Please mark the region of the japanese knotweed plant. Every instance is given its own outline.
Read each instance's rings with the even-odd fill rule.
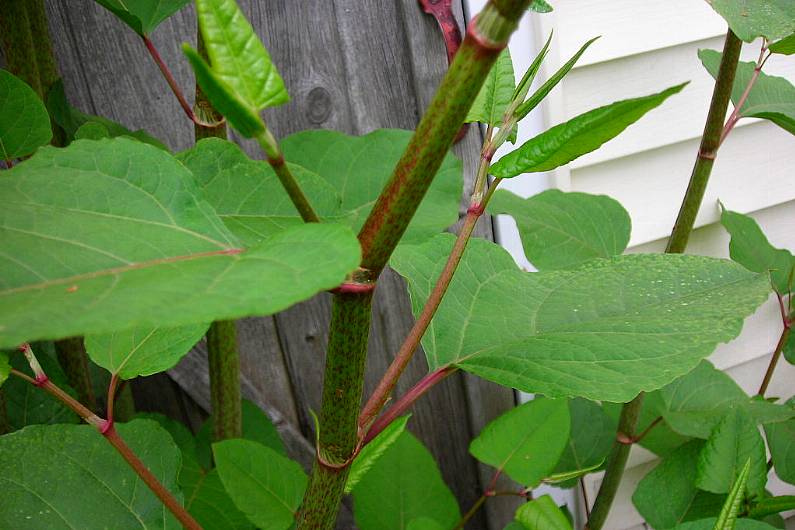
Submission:
[[[780,512],[795,508],[795,497],[771,497],[765,490],[770,465],[782,480],[795,484],[795,404],[764,396],[779,356],[795,362],[795,342],[790,340],[794,259],[790,251],[773,248],[753,219],[724,208],[721,221],[731,235],[731,261],[683,254],[720,144],[743,117],[765,118],[795,133],[795,86],[761,71],[771,53],[795,53],[795,6],[782,0],[712,0],[729,26],[723,53],[703,49],[699,58],[717,80],[699,153],[666,253],[622,255],[630,239],[630,217],[619,203],[606,196],[552,190],[524,199],[498,188],[503,180],[555,169],[595,150],[683,89],[684,84],[610,104],[561,122],[494,161],[496,150],[516,140],[516,130],[596,41],[592,39],[534,91],[534,81],[552,44],[551,36],[517,85],[506,45],[525,10],[550,11],[542,0],[492,0],[469,25],[462,43],[449,30],[451,66],[416,131],[378,130],[356,137],[325,130],[305,131],[277,140],[260,112],[289,100],[288,90],[261,42],[233,0],[197,0],[199,49],[183,48],[197,78],[196,103],[191,106],[148,36],[188,0],[96,0],[138,34],[196,129],[197,144],[187,151],[172,154],[159,139],[69,106],[52,57],[42,0],[1,0],[0,34],[8,70],[0,70],[0,242],[0,404],[0,529],[81,528],[332,529],[343,495],[352,494],[356,524],[362,530],[449,530],[463,527],[489,498],[508,494],[525,499],[509,529],[571,530],[573,521],[549,496],[531,496],[540,483],[573,488],[587,473],[606,472],[585,528],[602,529],[634,443],[661,455],[663,461],[640,482],[632,500],[654,529],[757,529],[781,527]],[[241,400],[235,318],[273,314],[325,290],[334,293],[322,406],[316,422],[316,461],[309,473],[291,460],[273,424],[255,405]],[[437,383],[459,369],[536,397],[490,423],[470,445],[472,455],[496,471],[476,504],[461,511],[425,446],[407,430],[410,406]],[[165,417],[120,409],[128,380],[170,369],[206,334],[213,415],[195,436],[184,426]],[[363,377],[374,287],[387,264],[406,279],[417,323],[362,409]],[[784,328],[758,395],[750,397],[706,360],[719,344],[736,338],[743,323],[772,294],[778,298]],[[465,122],[483,123],[485,131],[480,163],[466,216],[457,236],[443,231],[458,220],[463,165],[447,151]],[[504,249],[489,241],[469,237],[485,212],[513,216],[535,273],[520,270]],[[427,358],[428,374],[405,394],[390,401],[396,382],[420,344]],[[261,146],[267,162],[252,160],[226,138],[226,123]],[[762,41],[757,63],[739,63],[742,41]],[[97,379],[108,386],[103,411],[92,400]],[[494,486],[503,473],[520,486],[500,492]],[[420,2],[449,29],[439,3]]]

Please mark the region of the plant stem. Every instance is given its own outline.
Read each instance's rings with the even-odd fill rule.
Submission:
[[[781,334],[765,374],[762,382],[758,391],[758,396],[764,397],[765,393],[766,393],[779,359],[790,335],[791,327],[789,324],[785,324],[784,328]]]
[[[371,314],[372,287],[419,205],[493,64],[531,0],[492,0],[469,26],[466,36],[438,91],[359,234],[363,250],[360,275],[363,282],[355,285],[366,289],[348,290],[340,289],[334,296],[329,344],[327,354],[318,437],[317,457],[296,525],[298,530],[324,530],[333,528],[352,457],[358,444],[358,414],[360,405]]]
[[[704,131],[696,160],[689,183],[666,249],[667,253],[680,253],[684,252],[695,222],[721,141],[725,118],[736,74],[742,42],[730,29],[726,36],[723,52]]]
[[[209,368],[214,440],[219,441],[232,438],[239,438],[242,434],[240,366],[236,325],[234,320],[214,321],[207,332],[207,341]]]
[[[46,376],[35,379],[13,368],[11,374],[45,390],[76,413],[87,423],[95,427],[102,435],[117,451],[150,489],[182,524],[184,528],[191,530],[201,530],[201,527],[170,492],[164,487],[146,466],[119,436],[112,421],[108,421],[101,418],[50,381]]]
[[[453,530],[460,530],[464,528],[466,524],[478,511],[485,502],[487,498],[486,494],[484,492],[477,500],[461,519],[456,525]]]
[[[608,459],[605,474],[584,530],[601,530],[606,520],[622,478],[631,445],[617,440],[614,444]],[[642,392],[634,400],[623,406],[619,420],[618,433],[630,436],[636,427],[644,396]]]
[[[31,25],[30,17],[28,13],[28,4],[38,3],[42,0],[0,0],[0,43],[2,47],[7,69],[28,84],[43,100],[46,94],[41,82],[36,55],[37,48]]]
[[[59,363],[64,370],[69,383],[76,391],[78,395],[78,399],[92,410],[96,410],[97,406],[89,369],[89,364],[82,337],[75,337],[55,341],[55,347]]]
[[[195,114],[192,108],[187,101],[182,91],[170,70],[163,60],[154,44],[145,34],[142,39],[147,50],[158,67],[183,111],[190,120],[196,124],[208,127],[213,127],[216,123],[209,123],[201,121]]]
[[[371,441],[391,423],[405,412],[423,395],[431,388],[456,371],[457,367],[447,366],[438,369],[428,374],[424,377],[404,395],[381,416],[377,419],[367,431],[363,439],[363,446]]]
[[[719,144],[722,144],[725,139],[734,127],[741,117],[742,108],[746,102],[749,95],[752,89],[759,77],[766,58],[767,47],[767,43],[763,40],[759,56],[755,66],[754,71],[742,95],[736,103],[732,112],[725,124],[722,131]]]
[[[278,143],[266,126],[264,131],[256,136],[256,138],[261,147],[266,154],[268,163],[270,164],[291,200],[305,222],[320,222],[320,219],[312,207],[308,199],[290,170],[286,163]]]
[[[685,249],[694,225],[720,144],[723,126],[736,74],[742,43],[731,30],[727,31],[723,52],[704,131],[696,160],[689,183],[666,249],[666,253],[682,253]],[[601,530],[606,520],[622,477],[629,454],[643,401],[644,394],[640,393],[636,398],[622,407],[617,436],[610,453],[604,477],[595,501],[594,506],[585,528],[587,530]]]
[[[492,0],[469,25],[466,36],[438,90],[399,162],[359,233],[363,254],[362,267],[377,276],[386,264],[428,188],[482,84],[498,55],[505,46],[510,35],[515,29],[519,19],[530,2],[526,0]]]

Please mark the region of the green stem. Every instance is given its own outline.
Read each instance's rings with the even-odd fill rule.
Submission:
[[[55,342],[55,347],[59,363],[64,370],[69,383],[77,392],[79,401],[87,406],[92,410],[96,410],[97,405],[89,370],[88,358],[85,349],[82,337],[76,337],[59,340]]]
[[[43,100],[46,93],[42,85],[37,62],[37,48],[27,7],[28,3],[37,3],[42,0],[0,0],[0,41],[8,70],[31,86]]]
[[[461,519],[456,525],[453,530],[460,530],[464,528],[466,524],[478,511],[485,502],[487,498],[485,494],[482,494],[473,505]]]
[[[363,254],[362,267],[370,271],[375,278],[384,267],[426,192],[491,67],[513,31],[530,0],[492,0],[470,24],[465,38],[435,96],[417,128],[408,146],[359,233]]]
[[[498,55],[515,29],[530,0],[490,0],[489,4],[469,26],[466,37],[428,109],[359,234],[363,250],[362,273],[363,284],[357,282],[342,286],[334,296],[329,344],[327,352],[316,461],[298,518],[297,530],[326,530],[334,526],[350,463],[358,444],[358,415],[361,399],[372,302],[372,287],[420,203],[463,122],[464,118]]]
[[[666,249],[667,253],[681,253],[685,250],[701,204],[720,144],[726,116],[739,59],[742,42],[730,29],[726,36],[723,53],[701,142],[689,183]]]
[[[46,102],[46,96],[52,86],[60,77],[55,60],[49,32],[44,0],[25,0],[28,18],[35,48],[35,59],[42,91],[41,97]]]
[[[283,155],[277,141],[267,127],[256,138],[267,157],[267,161],[273,169],[291,200],[305,222],[321,222],[317,214],[313,209],[309,201],[286,163]]]
[[[742,43],[730,29],[726,36],[722,58],[716,81],[704,131],[688,187],[666,249],[666,253],[680,253],[684,252],[695,222],[720,144],[726,115],[738,64]],[[586,530],[601,530],[606,520],[622,478],[633,441],[636,437],[635,432],[644,396],[642,392],[633,400],[622,407],[621,415],[617,436],[608,459],[605,474],[595,501],[591,515],[586,526]]]
[[[242,407],[239,347],[235,320],[213,322],[207,332],[207,343],[212,415],[213,415],[213,438],[217,441],[242,437]],[[197,83],[194,108],[194,112],[198,119],[194,123],[195,137],[196,141],[211,137],[227,139],[226,123],[223,118],[214,108]],[[207,61],[207,55],[201,31],[197,31],[198,53]]]
[[[759,396],[764,397],[769,385],[781,354],[789,338],[791,329],[791,325],[785,323],[785,326],[781,334],[765,374],[762,382],[758,391]]]
[[[214,436],[215,441],[242,437],[241,401],[240,368],[236,323],[232,320],[212,322],[207,334],[207,341]]]

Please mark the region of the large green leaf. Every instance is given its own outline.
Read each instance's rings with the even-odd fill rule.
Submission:
[[[201,478],[191,496],[187,498],[185,504],[192,516],[206,529],[233,530],[253,530],[254,526],[245,515],[235,505],[227,493],[222,483],[217,470],[213,469]]]
[[[556,400],[539,397],[510,410],[488,424],[470,444],[470,453],[482,462],[486,463],[505,473],[517,482],[528,487],[535,486],[554,469],[568,441],[570,426],[570,417],[567,400]]]
[[[204,335],[210,324],[195,324],[173,328],[140,328],[99,335],[89,335],[85,337],[85,347],[88,354],[95,363],[123,379],[130,379],[140,376],[150,375],[164,371],[174,366]]]
[[[452,528],[460,518],[457,502],[443,481],[436,463],[426,448],[408,431],[404,431],[376,462],[369,472],[365,474],[353,490],[354,500],[354,513],[357,527],[363,530],[407,530],[410,521],[422,517],[432,519],[445,528]]]
[[[790,133],[795,134],[795,87],[789,80],[782,77],[772,76],[761,72],[740,111],[740,117],[753,117],[767,119],[778,125]],[[751,62],[739,62],[731,97],[732,101],[735,105],[739,102],[754,73],[755,63]],[[717,76],[721,58],[721,53],[713,50],[699,50],[699,57],[706,68],[713,77]]]
[[[82,530],[177,529],[180,525],[117,452],[93,427],[86,425],[52,425],[48,426],[31,426],[0,438],[0,468],[4,469],[0,477],[0,527],[17,530],[39,530],[47,528],[78,528]],[[127,424],[117,425],[119,434],[162,484],[180,499],[176,484],[181,455],[166,431],[150,420],[135,420]]]
[[[406,530],[447,530],[435,520],[427,517],[420,517],[409,522]]]
[[[178,11],[191,0],[94,0],[113,13],[132,29],[141,35],[148,35],[164,20]]]
[[[572,526],[566,516],[557,505],[550,495],[544,495],[523,505],[517,510],[515,517],[518,522],[527,530],[571,530]]]
[[[79,417],[59,400],[55,399],[46,392],[17,377],[11,377],[3,386],[3,394],[6,401],[6,409],[10,430],[21,429],[27,425],[40,424],[75,424],[80,422]],[[55,357],[54,349],[48,351],[37,344],[32,345],[40,364],[50,380],[73,398],[77,399],[77,393],[69,384],[66,376]],[[30,374],[30,368],[23,355],[12,355],[10,362],[12,367],[24,373]]]
[[[724,530],[719,527],[715,527],[718,521],[717,517],[679,524],[672,530]],[[733,530],[775,530],[775,527],[763,522],[750,519],[736,519]]]
[[[514,69],[509,51],[506,47],[500,54],[481,88],[466,117],[465,122],[478,122],[499,127],[502,123],[506,108],[511,102],[515,87]]]
[[[570,419],[570,431],[569,438],[562,454],[553,472],[559,474],[588,469],[601,465],[606,458],[615,439],[617,423],[605,413],[597,403],[580,398],[570,399],[568,404]],[[566,487],[573,487],[577,482],[572,481],[557,486]]]
[[[221,481],[237,507],[257,526],[275,530],[290,528],[294,521],[295,513],[301,502],[307,481],[306,476],[299,465],[265,446],[249,440],[235,439],[213,444],[213,453]]]
[[[777,476],[782,480],[791,484],[795,484],[795,418],[786,422],[771,424],[765,426],[765,432],[772,460]]]
[[[305,224],[269,163],[249,159],[237,144],[216,138],[209,138],[201,141],[191,149],[176,156],[194,175],[207,200],[214,208],[229,230],[247,244],[252,244],[287,228]],[[334,187],[320,176],[295,164],[287,163],[316,211],[324,219],[335,220],[341,217],[341,200]]]
[[[236,95],[255,111],[288,102],[289,97],[283,81],[264,46],[234,0],[196,0],[198,20],[207,52],[215,75],[232,89]]]
[[[351,218],[351,226],[358,231],[390,176],[412,135],[410,131],[394,129],[380,129],[359,137],[328,130],[307,130],[292,135],[282,140],[282,148],[286,160],[302,166],[320,176],[337,191],[342,200],[342,211]],[[403,242],[427,238],[438,233],[458,220],[458,208],[463,187],[462,164],[453,154],[447,154],[431,185],[403,237]]]
[[[742,40],[750,42],[761,36],[773,41],[785,37],[795,32],[795,4],[790,0],[707,0],[714,10],[718,12],[728,23],[733,32]]]
[[[729,250],[732,259],[749,269],[755,272],[765,273],[770,272],[771,278],[776,290],[784,295],[792,290],[791,277],[795,272],[795,257],[788,249],[780,249],[772,246],[755,220],[748,216],[725,209],[723,209],[721,216],[721,223],[731,236]]]
[[[654,393],[660,396],[655,413],[663,417],[671,428],[682,435],[707,439],[716,425],[735,409],[742,409],[757,423],[769,423],[785,421],[793,416],[793,410],[788,407],[749,397],[727,374],[715,368],[705,359],[694,370]]]
[[[566,193],[559,190],[548,190],[526,199],[504,190],[497,190],[488,206],[489,213],[511,215],[517,224],[525,253],[529,261],[539,270],[563,269],[577,266],[593,258],[606,258],[622,254],[629,241],[632,221],[625,209],[615,200],[603,195],[592,195],[575,192]]]
[[[358,264],[360,251],[353,233],[343,226],[312,224],[286,230],[248,249],[243,248],[201,196],[189,171],[167,153],[136,141],[121,138],[99,141],[78,141],[64,149],[44,148],[31,159],[0,175],[0,235],[15,254],[0,256],[0,347],[41,338],[57,338],[149,326],[174,327],[193,323],[277,312],[322,290],[336,287]]]
[[[619,101],[584,113],[556,126],[533,138],[492,165],[489,172],[496,177],[509,178],[525,173],[548,171],[568,163],[599,148],[604,143],[614,138],[648,112],[663,103],[668,97],[681,91],[685,84],[680,84],[659,93],[647,96]]]
[[[747,483],[747,489],[753,496],[763,493],[767,474],[765,445],[754,421],[745,410],[738,408],[725,415],[721,421],[713,429],[699,456],[696,477],[696,483],[699,488],[716,493],[728,493],[748,460],[750,459],[750,472]]]
[[[395,442],[406,428],[409,417],[408,415],[397,419],[391,423],[377,436],[370,442],[364,446],[351,465],[347,480],[345,486],[345,492],[349,494],[364,475],[373,467],[378,460]]]
[[[49,143],[52,137],[52,131],[49,117],[46,108],[34,90],[23,81],[16,77],[6,70],[0,69],[0,159],[8,161],[29,155],[41,146]]]
[[[695,484],[694,470],[704,442],[697,440],[683,445],[665,458],[649,473],[639,483],[632,497],[633,504],[649,525],[658,530],[671,528],[682,522],[719,515],[724,496],[698,490]]]
[[[53,121],[64,131],[67,143],[73,141],[82,127],[91,125],[98,126],[105,130],[95,128],[94,132],[101,132],[103,137],[115,138],[121,136],[130,137],[142,142],[150,144],[167,151],[167,147],[160,141],[143,130],[132,131],[114,121],[98,116],[86,114],[70,105],[67,101],[62,80],[60,78],[50,89],[47,95],[47,109]]]
[[[753,274],[731,261],[697,256],[665,255],[631,255],[592,261],[575,270],[526,273],[518,270],[504,250],[489,242],[473,238],[422,343],[432,370],[451,364],[500,384],[551,396],[580,396],[595,400],[626,402],[640,392],[659,388],[691,370],[719,344],[738,336],[744,318],[768,298],[769,286],[765,275]],[[452,246],[451,236],[438,236],[424,244],[398,250],[390,263],[409,280],[413,311],[418,314]]]

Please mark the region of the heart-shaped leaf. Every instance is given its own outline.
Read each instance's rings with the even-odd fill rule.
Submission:
[[[489,202],[488,209],[491,214],[510,214],[517,224],[525,253],[529,261],[539,270],[565,269],[577,266],[593,258],[606,258],[619,255],[625,250],[630,238],[631,222],[629,215],[619,203],[610,197],[551,189],[526,199],[504,190],[498,190]]]
[[[605,413],[597,403],[580,398],[575,398],[568,401],[570,420],[570,431],[569,438],[553,472],[556,475],[581,471],[594,472],[605,461],[615,439],[617,423]],[[570,480],[555,485],[559,487],[574,487],[577,482]],[[586,473],[575,473],[579,476]]]
[[[24,82],[7,71],[0,69],[0,159],[8,161],[30,155],[41,146],[49,143],[52,137],[52,131],[49,117],[46,108],[34,90]]]
[[[734,33],[741,39],[747,42],[751,42],[760,36],[772,41],[783,38],[795,32],[795,4],[789,0],[707,0],[711,7],[726,20]]]
[[[175,13],[191,1],[189,0],[94,0],[110,11],[141,36],[150,34],[161,22]]]
[[[563,512],[549,495],[544,495],[523,505],[517,510],[515,517],[518,522],[527,530],[572,530],[571,523]]]
[[[575,270],[526,273],[518,270],[505,250],[492,243],[473,238],[422,343],[432,370],[451,364],[502,385],[550,396],[580,396],[595,400],[627,402],[640,392],[659,388],[691,370],[719,344],[738,336],[744,320],[770,295],[766,275],[753,274],[731,261],[697,256],[665,255],[631,255],[592,261]],[[418,314],[450,252],[454,237],[438,236],[424,244],[398,249],[390,264],[409,281],[413,312]]]
[[[31,340],[110,332],[138,327],[170,327],[279,311],[322,290],[336,287],[360,261],[359,243],[349,229],[337,225],[311,224],[286,230],[248,249],[243,248],[201,196],[189,171],[167,153],[140,142],[119,138],[111,140],[75,142],[65,149],[45,148],[28,161],[0,174],[0,196],[4,197],[0,215],[0,235],[14,250],[14,256],[0,259],[0,346],[12,346]]]

